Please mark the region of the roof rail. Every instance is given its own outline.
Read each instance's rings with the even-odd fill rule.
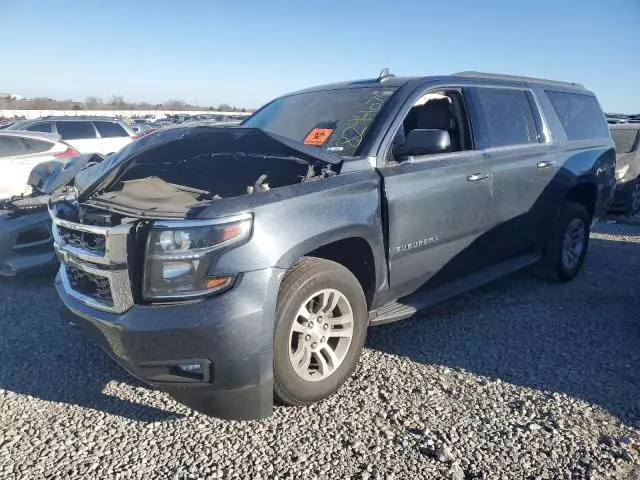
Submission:
[[[510,81],[516,81],[537,83],[541,83],[566,87],[585,89],[583,85],[577,83],[556,81],[538,78],[530,77],[517,76],[471,71],[465,71],[463,72],[455,73],[454,76],[458,76],[499,80]]]
[[[101,115],[49,115],[47,116],[39,117],[39,119],[66,119],[64,120],[71,119],[98,119],[115,120],[118,118],[109,116]]]

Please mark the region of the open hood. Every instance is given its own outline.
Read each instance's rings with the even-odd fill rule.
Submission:
[[[82,154],[73,157],[66,161],[58,160],[54,160],[40,163],[31,170],[27,184],[42,194],[50,194],[59,188],[70,184],[79,172],[89,166],[97,164],[103,161],[105,157],[99,154]]]
[[[343,161],[341,156],[254,128],[235,127],[181,126],[155,132],[134,142],[96,166],[80,172],[75,178],[75,185],[79,193],[78,200],[82,201],[95,193],[104,191],[121,181],[145,178],[139,172],[144,170],[150,173],[145,177],[154,176],[162,178],[161,174],[153,171],[156,164],[158,171],[166,171],[190,159],[196,158],[201,160],[206,156],[210,156],[210,162],[216,162],[220,158],[251,158],[256,160],[262,157],[266,158],[305,162],[309,165],[323,164],[338,165]],[[234,168],[233,163],[226,162],[226,168]],[[184,185],[191,188],[200,188],[202,186]],[[217,194],[212,189],[207,189],[210,193]],[[244,168],[239,162],[236,168]],[[163,179],[171,183],[178,183],[171,180]]]

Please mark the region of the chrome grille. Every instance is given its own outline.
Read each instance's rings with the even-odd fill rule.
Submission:
[[[52,231],[56,253],[61,262],[60,275],[63,287],[70,297],[93,308],[115,313],[122,313],[134,305],[127,261],[127,244],[130,231],[130,226],[105,227],[80,224],[57,218],[53,207],[48,210],[53,222]]]
[[[67,265],[66,269],[70,286],[76,291],[86,296],[92,297],[101,302],[109,306],[113,307],[113,299],[109,280],[105,277],[94,275],[74,266]]]
[[[70,245],[79,249],[83,249],[102,256],[104,255],[105,251],[106,240],[104,235],[93,233],[74,230],[61,226],[57,226],[61,241],[66,245]]]

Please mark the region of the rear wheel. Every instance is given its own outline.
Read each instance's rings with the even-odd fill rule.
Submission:
[[[306,405],[323,399],[337,391],[354,370],[361,352],[366,332],[367,318],[367,307],[363,291],[358,281],[350,271],[338,263],[313,257],[305,257],[287,273],[282,283],[278,297],[274,343],[274,393],[281,402],[290,405]]]
[[[551,238],[547,245],[541,263],[533,270],[537,275],[546,278],[565,282],[573,279],[578,273],[584,261],[588,248],[591,219],[584,206],[574,202],[566,202],[563,206]]]

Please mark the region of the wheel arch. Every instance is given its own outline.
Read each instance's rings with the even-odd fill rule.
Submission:
[[[385,262],[382,247],[366,238],[371,235],[367,231],[353,230],[349,229],[345,231],[334,231],[308,240],[285,254],[278,262],[279,266],[288,269],[296,263],[304,256],[315,257],[333,261],[342,265],[353,273],[362,287],[367,303],[368,308],[371,308],[374,300],[375,293],[385,281]]]
[[[597,187],[593,182],[583,181],[574,185],[570,188],[565,196],[565,201],[578,203],[584,206],[591,220],[593,220],[595,214],[598,197],[598,192]]]

